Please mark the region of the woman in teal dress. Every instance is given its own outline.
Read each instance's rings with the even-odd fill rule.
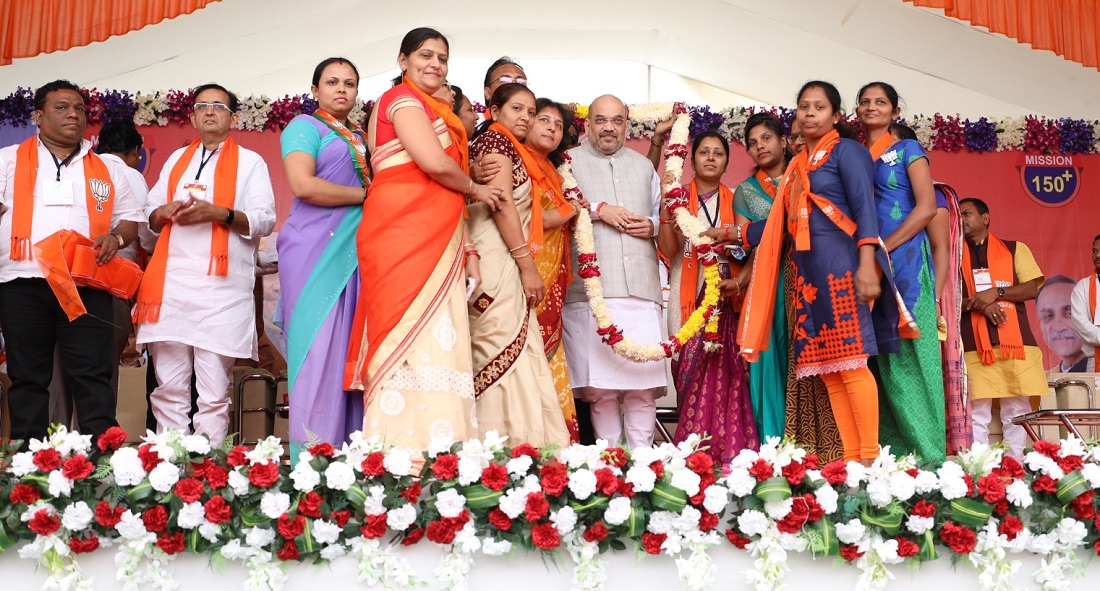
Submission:
[[[900,113],[898,93],[891,85],[881,82],[873,82],[861,88],[857,101],[857,114],[866,131],[868,146],[875,161],[874,192],[881,235],[890,257],[895,284],[920,333],[916,339],[901,339],[900,352],[880,355],[876,360],[878,375],[882,383],[880,410],[880,440],[896,454],[915,453],[922,462],[941,464],[946,456],[945,412],[941,353],[937,332],[935,281],[930,242],[925,227],[936,213],[936,199],[927,156],[920,144],[912,140],[897,140],[889,132],[890,125]]]

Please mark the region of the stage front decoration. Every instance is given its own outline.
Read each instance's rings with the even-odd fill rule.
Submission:
[[[173,587],[173,558],[184,552],[245,563],[249,589],[280,589],[287,576],[287,563],[324,563],[347,555],[357,561],[360,581],[389,588],[414,588],[425,581],[402,556],[401,546],[435,544],[447,553],[432,576],[445,588],[466,590],[475,555],[501,556],[521,552],[570,557],[576,589],[601,590],[607,580],[603,555],[623,551],[670,559],[687,589],[713,589],[718,573],[707,551],[727,542],[751,554],[754,566],[742,575],[757,591],[784,589],[788,552],[831,557],[858,570],[860,591],[882,590],[898,565],[948,559],[958,563],[959,576],[976,576],[983,590],[1008,590],[1017,578],[1030,577],[1045,590],[1065,589],[1083,573],[1077,551],[1100,552],[1095,489],[1100,487],[1100,451],[1076,439],[1037,443],[1022,463],[982,444],[939,466],[922,466],[914,456],[894,456],[886,447],[871,467],[839,461],[826,463],[790,442],[771,437],[759,451],[742,450],[724,472],[706,451],[707,442],[694,435],[684,442],[629,450],[606,443],[541,449],[489,432],[484,438],[460,442],[437,438],[420,458],[357,433],[339,447],[321,443],[298,455],[294,468],[281,464],[282,443],[273,436],[253,446],[212,446],[203,436],[148,432],[138,447],[124,446],[127,435],[116,426],[97,439],[56,427],[45,440],[31,440],[28,451],[0,456],[0,549],[39,563],[51,589],[90,589],[80,567],[81,554],[112,552],[119,580],[134,589]],[[1043,557],[1036,572],[1020,572],[1020,557],[1028,552]]]

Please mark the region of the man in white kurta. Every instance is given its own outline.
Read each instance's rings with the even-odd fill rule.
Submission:
[[[1071,294],[1071,309],[1073,325],[1076,332],[1085,343],[1085,347],[1088,357],[1087,372],[1095,371],[1096,358],[1095,353],[1100,347],[1100,293],[1100,234],[1093,241],[1091,255],[1095,268],[1093,273],[1077,282]]]
[[[159,240],[155,250],[168,249],[159,319],[139,324],[137,342],[148,346],[154,358],[158,385],[150,397],[159,430],[174,428],[188,433],[193,422],[194,432],[207,435],[213,442],[225,439],[229,424],[228,372],[235,358],[257,358],[257,342],[253,293],[256,241],[271,232],[275,223],[274,198],[267,165],[257,153],[239,147],[234,208],[214,206],[216,192],[215,175],[231,129],[237,120],[235,96],[217,85],[204,85],[195,90],[192,122],[200,133],[202,151],[195,149],[169,202],[169,178],[186,149],[178,150],[167,159],[157,184],[151,189],[145,209],[152,230],[160,233],[167,224],[173,225],[168,243]],[[228,272],[224,277],[211,273],[212,231],[217,223],[228,227]],[[199,410],[189,422],[191,373],[195,373]]]
[[[652,162],[624,146],[629,123],[626,106],[614,96],[596,98],[589,110],[587,129],[588,141],[569,151],[578,187],[592,206],[593,232],[606,305],[626,338],[645,345],[662,341],[662,296],[654,237],[657,233],[660,205],[660,190]],[[597,334],[598,326],[589,309],[582,279],[574,275],[563,309],[563,338],[574,396],[590,404],[594,437],[619,442],[623,436],[631,447],[652,445],[655,426],[656,402],[667,384],[664,360],[639,364],[618,356]],[[576,275],[579,266],[574,249],[572,267]]]

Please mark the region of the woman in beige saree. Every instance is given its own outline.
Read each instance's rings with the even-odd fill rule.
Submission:
[[[471,237],[480,257],[483,282],[470,299],[469,310],[478,428],[483,433],[493,430],[510,437],[513,443],[527,442],[539,446],[547,444],[569,444],[569,435],[545,352],[535,309],[545,296],[545,286],[534,260],[543,243],[542,207],[533,207],[531,174],[527,170],[538,167],[521,142],[526,136],[535,117],[535,96],[520,84],[504,84],[495,91],[491,103],[492,122],[471,144],[471,157],[498,162],[504,167],[489,184],[503,189],[504,197],[501,208],[496,213],[480,203],[469,206]]]

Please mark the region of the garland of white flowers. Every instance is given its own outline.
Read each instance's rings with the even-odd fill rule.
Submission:
[[[578,275],[582,278],[590,309],[597,322],[599,336],[621,357],[639,363],[655,361],[671,357],[681,349],[685,343],[705,327],[709,336],[717,333],[717,306],[719,295],[718,283],[720,279],[717,254],[713,250],[714,241],[702,234],[707,229],[689,210],[687,192],[679,185],[688,148],[690,117],[681,103],[643,111],[642,115],[656,119],[674,115],[675,119],[666,151],[666,171],[673,173],[671,183],[664,187],[665,203],[673,213],[679,229],[699,254],[699,258],[704,270],[705,286],[703,302],[685,321],[679,332],[661,343],[646,346],[638,344],[623,335],[623,331],[615,323],[604,299],[591,218],[585,209],[580,210],[574,232],[579,264]],[[575,199],[581,196],[568,156],[559,169],[563,179],[563,190],[567,199]],[[635,111],[631,116],[640,117]]]

